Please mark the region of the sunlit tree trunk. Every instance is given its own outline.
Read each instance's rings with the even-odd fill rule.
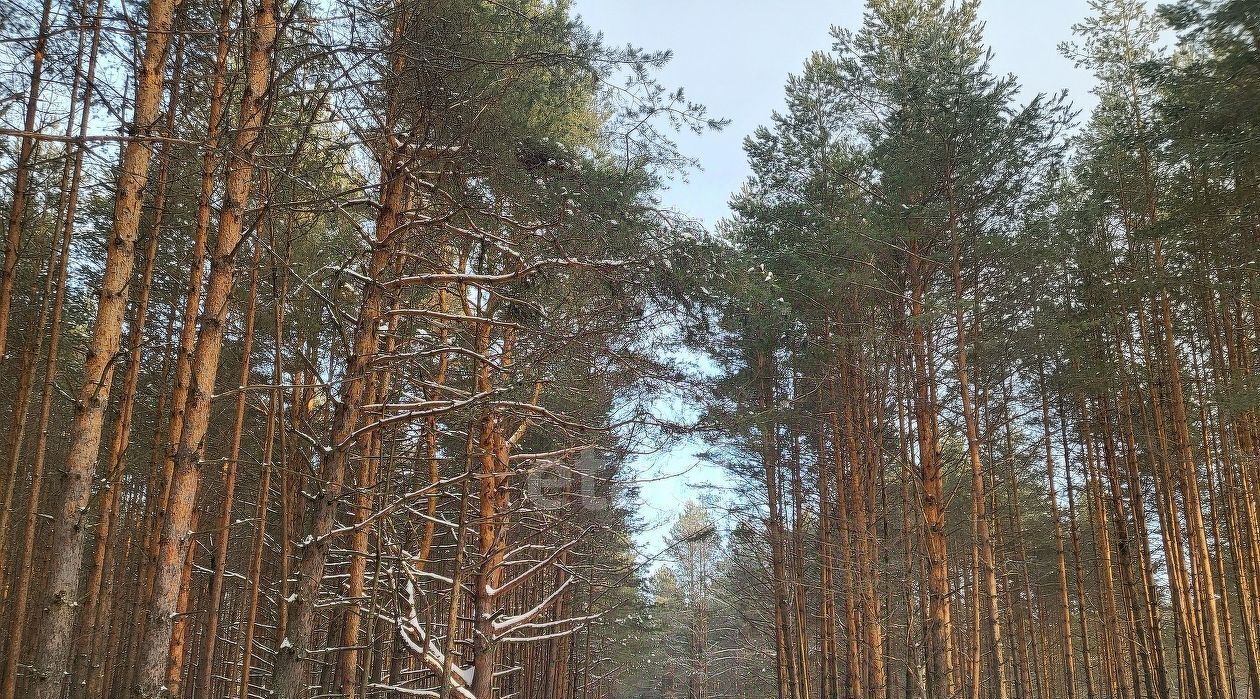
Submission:
[[[173,472],[167,514],[159,544],[148,628],[140,660],[136,696],[146,698],[161,696],[171,652],[171,641],[184,571],[191,546],[193,510],[197,496],[205,437],[235,274],[236,255],[246,233],[244,217],[252,186],[254,153],[266,124],[267,95],[271,78],[271,62],[277,36],[275,7],[272,0],[260,0],[254,11],[245,89],[241,99],[241,122],[233,138],[218,223],[218,236],[210,261],[210,268],[191,369],[191,379],[183,426]]]
[[[57,699],[61,692],[61,678],[67,667],[80,578],[86,517],[101,438],[132,275],[143,193],[148,181],[153,136],[157,135],[166,61],[178,0],[153,0],[148,6],[143,55],[136,67],[132,136],[124,148],[121,171],[115,191],[112,229],[108,238],[100,293],[85,358],[82,379],[74,407],[74,417],[67,443],[68,453],[54,513],[51,549],[54,553],[45,592],[49,607],[41,623],[35,656],[40,664],[39,676],[49,678],[35,687],[35,699]]]

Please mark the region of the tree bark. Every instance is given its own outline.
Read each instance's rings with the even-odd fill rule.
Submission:
[[[218,228],[218,238],[214,248],[192,364],[190,386],[180,442],[177,450],[166,519],[161,536],[148,624],[140,660],[135,696],[145,699],[162,696],[183,572],[192,541],[191,523],[199,486],[203,441],[206,434],[235,273],[236,254],[246,235],[244,216],[252,185],[254,154],[266,124],[267,98],[270,87],[272,54],[278,37],[274,0],[259,0],[254,12],[245,89],[241,99],[241,122],[231,145]]]
[[[147,183],[152,143],[146,138],[154,135],[159,123],[159,108],[164,82],[166,57],[179,0],[153,0],[149,4],[143,57],[137,67],[132,132],[137,138],[126,143],[115,197],[113,224],[107,247],[102,284],[68,442],[69,448],[51,533],[51,550],[55,552],[45,590],[48,611],[40,627],[35,656],[39,665],[35,675],[48,679],[35,686],[34,699],[57,699],[61,691],[61,678],[67,667],[86,530],[85,523],[102,433],[103,420],[114,372],[133,268],[143,191]]]

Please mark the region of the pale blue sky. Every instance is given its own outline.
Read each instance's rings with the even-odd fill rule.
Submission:
[[[632,43],[648,50],[673,49],[675,58],[659,77],[667,87],[683,86],[691,100],[707,105],[713,116],[732,120],[724,132],[678,136],[683,152],[698,159],[703,169],[690,174],[687,182],[676,182],[663,196],[665,204],[711,224],[726,215],[728,198],[748,174],[741,141],[783,104],[783,86],[789,73],[797,72],[811,51],[830,49],[829,26],[859,27],[864,4],[857,0],[574,0],[575,10],[611,44]],[[1087,0],[984,0],[981,10],[996,71],[1015,74],[1023,87],[1021,101],[1039,92],[1051,93],[1066,89],[1077,107],[1087,111],[1093,105],[1091,76],[1058,53],[1057,44],[1072,39],[1071,26],[1089,13]],[[643,518],[654,527],[644,536],[644,547],[654,553],[683,501],[697,494],[688,484],[720,478],[713,469],[696,464],[697,445],[691,445],[645,460],[645,478],[655,479],[641,484],[644,502]],[[681,475],[656,481],[667,474]]]

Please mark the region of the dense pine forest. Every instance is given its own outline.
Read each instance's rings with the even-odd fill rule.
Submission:
[[[992,65],[976,0],[868,0],[860,26],[840,28],[786,82],[784,105],[743,142],[751,174],[719,224],[706,227],[661,195],[700,164],[678,143],[728,126],[661,76],[671,53],[610,44],[565,0],[7,0],[0,18],[0,209],[6,222],[0,284],[0,699],[436,698],[441,699],[1260,699],[1260,4],[1252,0],[1093,0],[1060,51],[1096,79],[1092,110],[1072,106],[1082,95],[1028,93]],[[653,543],[642,491],[666,486],[640,464],[689,444],[723,481],[673,514],[663,541]]]

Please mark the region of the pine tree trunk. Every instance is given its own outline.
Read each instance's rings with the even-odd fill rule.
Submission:
[[[820,594],[821,604],[819,623],[820,683],[821,699],[839,699],[836,635],[836,611],[834,581],[835,553],[832,539],[831,492],[832,470],[825,467],[828,442],[827,434],[820,434],[818,440],[819,465],[817,469],[817,485],[819,505],[818,535],[819,539]],[[837,442],[832,440],[832,449],[838,448]],[[836,402],[834,390],[831,395],[831,402]]]
[[[1070,451],[1068,443],[1067,416],[1061,399],[1058,407],[1066,492],[1069,530],[1079,625],[1081,633],[1082,666],[1085,678],[1086,695],[1088,699],[1095,699],[1098,695],[1091,650],[1091,642],[1087,612],[1087,598],[1085,592],[1083,558],[1081,552],[1081,538],[1078,523],[1075,485],[1071,469]]]
[[[85,149],[73,148],[73,156],[65,159],[60,180],[59,213],[52,240],[59,241],[60,249],[55,255],[50,254],[45,287],[45,299],[32,349],[37,352],[43,341],[45,318],[48,312],[48,292],[52,289],[55,269],[55,298],[52,302],[49,345],[37,432],[37,441],[28,502],[28,522],[24,529],[23,550],[18,568],[21,574],[13,604],[13,620],[9,630],[10,638],[0,696],[12,697],[16,686],[16,670],[25,629],[27,596],[33,571],[30,547],[35,533],[45,468],[52,390],[57,377],[62,316],[64,307],[71,241],[74,235]],[[66,129],[67,135],[74,133],[76,110],[79,116],[78,133],[82,138],[90,119],[92,82],[95,75],[99,43],[99,8],[94,26],[86,77],[81,70],[81,61],[76,66],[72,80],[70,108]],[[36,654],[33,665],[32,680],[37,692],[46,683],[60,685],[60,676],[50,676],[51,670],[42,663],[43,656]],[[23,421],[16,434],[11,455],[15,465],[19,458],[25,426],[25,404],[15,416]],[[54,597],[42,610],[46,614],[51,607],[59,608],[68,601]],[[76,55],[82,59],[85,35],[80,33]],[[85,80],[87,84],[80,99],[80,86]],[[4,580],[6,571],[0,569],[0,581]],[[42,636],[36,642],[42,644]]]
[[[11,588],[12,568],[9,564],[9,549],[10,539],[16,539],[16,534],[10,527],[17,485],[23,474],[23,463],[22,456],[29,419],[30,398],[37,373],[38,355],[42,352],[47,334],[48,317],[51,312],[53,283],[60,253],[60,241],[54,237],[45,260],[42,301],[35,325],[35,332],[29,339],[24,349],[16,395],[13,404],[12,422],[7,452],[8,472],[3,500],[0,504],[0,599],[8,599]]]
[[[1156,313],[1162,327],[1163,351],[1169,387],[1176,446],[1181,468],[1180,482],[1182,487],[1192,563],[1198,572],[1205,623],[1206,645],[1209,666],[1208,677],[1214,696],[1229,699],[1233,694],[1233,687],[1226,668],[1220,626],[1216,586],[1211,570],[1210,557],[1200,497],[1196,462],[1193,453],[1185,405],[1185,400],[1174,341],[1171,305],[1168,292],[1162,289]],[[1156,241],[1156,269],[1163,267],[1159,241]]]
[[[145,699],[160,696],[170,656],[172,635],[183,573],[191,545],[193,513],[199,484],[203,442],[206,433],[235,272],[235,256],[245,235],[245,208],[249,202],[253,176],[253,156],[265,126],[272,56],[278,32],[273,0],[260,0],[255,10],[245,89],[241,101],[241,122],[231,146],[218,229],[218,237],[211,258],[211,264],[190,374],[191,380],[179,446],[177,450],[166,519],[160,539],[149,622],[140,660],[136,696]]]
[[[31,76],[29,82],[23,124],[23,132],[14,169],[14,187],[7,218],[3,259],[0,265],[0,363],[6,362],[6,341],[11,311],[12,297],[20,251],[25,212],[30,193],[30,174],[36,150],[36,122],[39,110],[41,86],[43,79],[43,67],[50,35],[52,0],[43,0],[41,7],[39,25],[31,59]],[[72,95],[77,96],[77,90],[72,90]]]
[[[60,228],[60,247],[51,317],[44,379],[41,390],[39,415],[36,427],[36,438],[20,557],[16,569],[20,575],[11,603],[13,618],[8,630],[9,634],[3,676],[0,680],[0,698],[14,699],[17,689],[17,671],[23,650],[29,611],[27,607],[33,578],[40,572],[35,569],[34,547],[41,513],[43,483],[45,479],[52,401],[58,373],[63,316],[67,287],[70,247],[75,228],[74,221],[77,202],[77,186],[72,185]],[[40,699],[51,699],[49,687],[53,687],[59,697],[68,650],[68,642],[62,650],[62,662],[55,665],[46,662],[45,647],[47,625],[61,614],[72,615],[77,604],[73,597],[55,594],[49,598],[45,597],[39,608],[44,617],[37,629],[37,652],[32,657],[32,669],[27,689]],[[75,549],[73,557],[81,557],[81,552]],[[57,552],[66,550],[54,547],[50,551]]]
[[[779,680],[781,699],[798,699],[800,670],[797,661],[795,634],[792,627],[794,611],[789,598],[786,546],[779,482],[779,448],[777,436],[777,423],[768,416],[759,424],[761,456],[767,490],[769,517],[767,528],[771,557],[771,588],[775,610],[776,632],[782,644],[778,650]],[[764,413],[770,412],[775,404],[775,395],[772,359],[759,351],[756,356],[759,410]]]
[[[150,228],[139,287],[139,294],[128,334],[126,359],[127,369],[122,386],[114,433],[106,460],[105,483],[101,497],[93,557],[85,590],[85,600],[80,619],[88,631],[87,642],[89,650],[94,644],[94,635],[99,632],[101,619],[98,613],[102,594],[107,593],[102,588],[107,563],[108,543],[113,533],[120,494],[124,487],[123,478],[126,468],[126,457],[130,442],[132,420],[136,402],[143,355],[143,344],[154,269],[165,211],[165,199],[168,179],[169,147],[163,143],[159,169],[158,183],[153,206],[153,224]],[[83,668],[79,667],[72,673],[71,678],[80,678]],[[83,659],[90,662],[86,654]]]
[[[289,287],[287,269],[279,275],[273,263],[272,280],[275,297],[273,301],[274,341],[272,364],[272,387],[268,403],[265,433],[263,440],[262,467],[255,507],[255,534],[251,550],[249,571],[247,575],[248,590],[239,665],[240,676],[238,699],[249,699],[255,642],[258,625],[258,614],[263,573],[263,553],[265,548],[274,452],[277,433],[283,431],[284,409],[283,389],[284,363],[283,341],[285,326],[285,301]],[[289,248],[286,244],[284,259],[287,264]],[[275,248],[274,232],[271,238],[271,248]]]
[[[909,277],[911,296],[909,318],[914,371],[915,417],[919,456],[919,473],[924,534],[924,551],[927,561],[927,612],[926,647],[928,667],[927,686],[929,699],[945,699],[956,696],[958,679],[954,671],[953,628],[951,617],[951,588],[946,537],[945,507],[940,449],[936,427],[934,387],[930,377],[928,333],[925,328],[926,262],[920,257],[917,242],[910,246]]]
[[[990,648],[994,658],[992,673],[995,691],[994,696],[1000,699],[1007,699],[1009,692],[1006,676],[1006,667],[1000,619],[995,560],[989,518],[986,508],[986,482],[980,451],[980,439],[977,415],[972,399],[968,360],[967,331],[963,309],[963,285],[959,252],[955,247],[952,272],[955,295],[955,312],[957,352],[955,367],[958,375],[961,403],[972,482],[973,519],[978,551],[978,582],[983,584],[984,609]]]
[[[147,183],[153,136],[160,120],[159,108],[164,82],[166,55],[172,34],[174,16],[179,0],[153,0],[149,4],[143,57],[137,66],[135,101],[132,124],[134,139],[127,141],[115,194],[113,226],[108,243],[96,315],[86,353],[81,386],[74,408],[74,418],[67,443],[69,449],[53,522],[51,550],[55,552],[45,590],[49,609],[41,623],[35,656],[39,664],[36,676],[48,679],[35,686],[34,699],[57,699],[61,693],[60,679],[67,668],[80,574],[83,563],[82,550],[87,528],[85,523],[102,433],[103,422],[114,371],[133,268],[143,192]]]
[[[363,611],[358,603],[366,593],[365,578],[367,567],[367,556],[372,528],[367,519],[371,516],[382,451],[382,438],[379,431],[371,431],[363,439],[362,458],[356,478],[357,495],[355,505],[356,530],[351,534],[349,548],[351,554],[347,595],[349,602],[342,616],[341,652],[338,661],[341,692],[347,696],[354,696],[359,693],[359,645]],[[373,397],[367,402],[384,403],[389,400],[391,385],[391,371],[382,369],[372,384]],[[394,353],[398,314],[392,314],[387,326],[384,350],[387,356]],[[397,299],[392,307],[397,310]]]
[[[199,669],[198,693],[203,699],[209,699],[217,651],[221,610],[224,599],[224,586],[230,537],[233,521],[232,516],[247,408],[247,388],[250,384],[257,301],[258,279],[263,243],[256,241],[254,247],[244,318],[245,326],[240,344],[241,360],[229,453],[223,468],[223,503],[218,523],[214,530],[215,545],[206,615],[205,644],[196,665]],[[264,196],[262,201],[269,202],[268,196]]]
[[[320,458],[319,491],[314,499],[297,573],[297,587],[284,602],[285,635],[276,659],[272,690],[277,699],[297,699],[303,690],[307,656],[314,627],[314,609],[321,583],[348,461],[351,436],[358,427],[361,410],[378,350],[380,333],[378,326],[385,310],[385,292],[379,281],[385,272],[402,223],[405,182],[401,155],[391,150],[382,162],[379,204],[375,228],[376,238],[366,272],[368,278],[355,327],[341,395],[337,402],[329,432],[328,448]],[[394,124],[392,106],[384,122],[387,130]],[[403,19],[399,18],[394,31],[396,38],[401,35]]]

